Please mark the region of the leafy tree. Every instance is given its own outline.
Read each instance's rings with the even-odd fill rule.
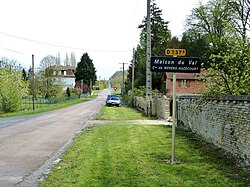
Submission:
[[[170,37],[169,41],[167,41],[166,49],[167,48],[171,48],[178,49],[182,47],[181,44],[181,43],[177,37],[175,36],[171,38]]]
[[[0,72],[0,97],[2,100],[2,108],[7,112],[12,112],[18,110],[19,105],[23,96],[26,96],[27,92],[27,85],[26,81],[23,80],[23,75],[20,66],[17,66],[15,61],[10,61],[7,59],[5,59],[4,62],[1,67]]]
[[[201,4],[197,7],[192,10],[192,14],[188,18],[186,22],[186,27],[187,29],[183,36],[183,42],[182,40],[183,45],[190,50],[190,54],[197,56],[201,55],[204,65],[206,68],[210,67],[210,63],[215,63],[210,60],[210,54],[217,54],[221,51],[226,50],[226,41],[222,38],[226,35],[230,35],[230,31],[228,29],[228,25],[232,19],[233,12],[228,5],[228,0],[210,0],[207,4],[203,5]],[[221,62],[217,61],[218,65]]]
[[[210,96],[219,95],[250,95],[250,50],[249,46],[245,45],[245,40],[235,40],[235,38],[230,39],[232,40],[227,39],[227,51],[222,52],[216,55],[211,55],[211,59],[214,63],[211,64],[211,68],[208,69],[207,74],[207,86],[206,95]],[[219,66],[216,62],[221,61],[221,63]]]
[[[111,76],[110,81],[112,88],[113,86],[117,87],[118,91],[119,90],[122,88],[123,78],[123,71],[118,71],[116,72]],[[124,72],[124,77],[126,77],[127,73],[126,69]]]
[[[188,28],[184,34],[183,41],[182,40],[183,45],[187,45],[191,49],[197,49],[199,50],[192,54],[204,52],[203,59],[205,63],[205,68],[207,68],[207,83],[206,81],[207,89],[205,95],[211,96],[220,95],[234,95],[249,94],[250,83],[249,74],[250,70],[249,67],[250,61],[249,41],[246,32],[247,26],[249,22],[249,1],[241,0],[211,0],[205,5],[201,5],[198,7],[193,9],[192,15],[188,18]],[[192,43],[188,41],[194,41]],[[200,50],[198,49],[200,45]]]
[[[206,38],[206,36],[199,33],[192,29],[189,29],[183,33],[181,42],[180,47],[181,48],[186,49],[187,53],[186,57],[200,57],[202,62],[204,63],[204,67],[208,67],[209,65],[209,63],[205,63],[208,61],[210,55],[210,50],[209,44]]]
[[[93,83],[97,80],[96,71],[96,70],[92,61],[94,61],[89,57],[88,53],[84,53],[81,58],[81,61],[77,64],[75,76],[76,76],[76,81],[83,81],[84,84],[90,85],[91,80]]]

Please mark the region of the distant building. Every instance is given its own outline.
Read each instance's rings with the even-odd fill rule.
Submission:
[[[66,90],[68,88],[74,88],[75,86],[75,75],[76,67],[73,66],[68,66],[56,65],[51,67],[52,71],[53,69],[53,75],[55,82],[63,87],[63,90]]]
[[[200,91],[204,88],[205,78],[204,73],[205,75],[205,70],[201,70],[201,72],[200,74],[194,73],[176,73],[176,90],[177,94],[197,94],[202,92]],[[170,96],[172,95],[173,87],[173,73],[166,73],[166,96]]]
[[[176,93],[177,95],[190,94],[200,94],[204,88],[205,78],[205,69],[202,69],[200,73],[176,73]],[[167,98],[166,105],[166,112],[167,116],[172,116],[172,99],[171,97],[173,93],[173,73],[167,73],[165,74],[166,78],[166,94]]]

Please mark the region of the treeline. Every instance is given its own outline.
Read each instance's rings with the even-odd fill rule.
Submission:
[[[187,50],[187,56],[200,57],[202,60],[202,67],[206,69],[206,88],[203,94],[208,96],[225,95],[245,95],[250,94],[250,45],[249,41],[250,19],[250,4],[249,0],[211,0],[204,4],[200,3],[197,7],[193,8],[192,13],[186,18],[185,29],[181,38],[174,37],[168,27],[169,22],[162,19],[162,12],[153,0],[150,7],[151,20],[151,40],[152,56],[165,56],[165,48],[183,48]],[[135,80],[134,84],[135,88],[145,90],[146,80],[146,23],[147,19],[146,16],[138,27],[141,31],[140,36],[140,40],[135,51]],[[152,73],[152,89],[165,94],[165,82],[164,73]],[[131,63],[126,82],[126,91],[131,90],[132,74],[132,65]]]
[[[86,85],[89,87],[94,85],[96,80],[96,70],[92,61],[93,61],[86,52],[83,54],[79,62],[76,62],[74,53],[71,53],[71,57],[69,59],[66,52],[66,57],[62,64],[59,53],[56,57],[50,55],[46,56],[41,60],[38,68],[34,72],[34,90],[33,87],[33,72],[31,66],[27,72],[17,61],[2,58],[0,61],[0,103],[2,106],[1,108],[6,112],[12,112],[17,110],[21,102],[22,98],[28,97],[32,97],[34,92],[34,97],[37,98],[41,97],[46,98],[51,98],[55,97],[59,98],[63,98],[66,96],[79,96],[81,93],[80,84],[78,83],[78,87],[67,89],[67,93],[62,87],[56,80],[54,75],[54,71],[53,67],[57,65],[73,66],[76,68],[75,73],[75,78],[76,82],[83,82],[86,87]]]

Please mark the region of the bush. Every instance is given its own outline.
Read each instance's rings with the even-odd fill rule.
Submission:
[[[2,107],[4,111],[8,112],[12,112],[17,111],[23,95],[26,94],[27,84],[27,83],[23,81],[22,76],[22,72],[17,70],[14,70],[6,68],[2,68],[1,70],[0,68],[0,78],[1,76],[0,83],[0,94],[2,101]]]
[[[66,92],[67,96],[70,97],[71,96],[71,92],[69,88],[70,87],[67,87]]]

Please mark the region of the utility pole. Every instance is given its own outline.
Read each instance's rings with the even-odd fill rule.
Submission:
[[[123,74],[122,87],[121,94],[122,92],[122,98],[124,102],[124,89],[125,91],[124,86],[124,64],[128,64],[126,63],[121,63],[119,64],[123,64]]]
[[[92,80],[90,78],[90,97],[92,94]]]
[[[35,83],[34,68],[34,56],[32,53],[32,96],[33,110],[35,110],[35,102],[34,101],[35,95],[34,91],[35,87]]]
[[[134,96],[134,76],[135,62],[135,48],[133,48],[133,53],[132,68],[132,94],[131,92],[132,98],[132,102],[133,104]]]
[[[150,10],[150,6],[151,0],[147,0],[147,56],[146,73],[146,93],[147,111],[147,115],[150,116],[151,116],[151,105],[150,103],[152,95],[151,96],[152,86],[152,77],[150,68],[151,64],[150,65],[151,51],[151,25]]]

